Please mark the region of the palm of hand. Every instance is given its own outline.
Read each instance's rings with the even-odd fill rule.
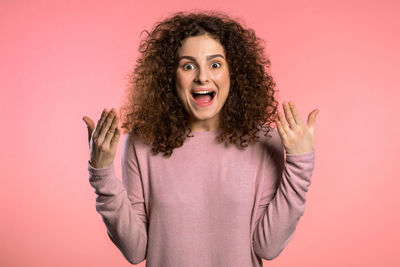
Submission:
[[[294,102],[283,102],[284,115],[281,110],[278,113],[278,117],[275,121],[278,131],[282,141],[283,146],[288,154],[299,154],[312,152],[314,149],[315,121],[315,118],[319,111],[318,109],[313,110],[308,116],[307,125],[304,124],[301,119]]]

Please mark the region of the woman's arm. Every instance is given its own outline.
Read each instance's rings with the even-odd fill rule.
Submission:
[[[256,223],[253,236],[253,247],[255,252],[258,256],[267,260],[271,260],[277,257],[293,237],[298,221],[305,211],[305,196],[311,181],[311,177],[314,166],[314,151],[308,153],[298,154],[286,154],[286,164],[284,160],[283,147],[280,150],[276,151],[272,159],[274,166],[271,167],[268,178],[281,183],[271,201],[270,191],[266,190],[258,206],[257,214],[261,216]]]
[[[308,116],[307,124],[304,124],[297,109],[294,102],[290,101],[289,103],[283,101],[283,111],[278,111],[278,118],[275,120],[280,139],[275,138],[269,151],[272,160],[269,163],[266,179],[272,179],[270,183],[275,186],[282,177],[280,184],[273,199],[271,196],[271,185],[268,189],[267,184],[263,188],[264,191],[258,208],[256,211],[256,223],[253,246],[256,254],[263,258],[270,260],[278,256],[283,249],[292,238],[294,234],[296,226],[305,209],[305,196],[311,181],[311,177],[314,166],[314,149],[315,119],[320,110],[314,109]],[[286,162],[284,162],[284,148],[286,152]],[[261,219],[259,219],[261,212]]]
[[[114,165],[104,168],[94,168],[88,163],[89,177],[89,182],[95,190],[96,196],[96,210],[101,216],[106,226],[108,235],[112,241],[119,249],[127,260],[133,264],[138,264],[146,259],[147,238],[147,217],[144,204],[143,193],[140,176],[138,171],[136,159],[132,152],[132,145],[129,141],[128,134],[124,141],[122,150],[122,183],[115,175]]]

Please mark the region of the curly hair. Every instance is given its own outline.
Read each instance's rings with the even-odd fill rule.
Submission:
[[[140,55],[136,62],[136,66],[130,75],[128,93],[126,101],[121,110],[122,129],[124,133],[130,132],[135,136],[141,137],[145,143],[152,146],[152,151],[155,155],[162,151],[165,156],[170,156],[175,148],[182,146],[186,138],[192,137],[189,122],[189,117],[178,97],[175,87],[176,71],[178,63],[178,50],[186,38],[207,34],[221,43],[225,50],[230,74],[230,87],[227,99],[219,114],[219,128],[220,132],[216,139],[218,143],[224,142],[232,144],[240,143],[239,148],[244,148],[259,138],[258,131],[263,130],[267,136],[277,115],[278,102],[274,99],[275,89],[275,83],[267,71],[270,65],[270,61],[264,54],[263,40],[257,37],[253,29],[246,29],[239,22],[220,12],[210,11],[205,11],[194,13],[177,12],[173,16],[155,24],[151,32],[145,31],[148,35],[140,42],[139,49]]]

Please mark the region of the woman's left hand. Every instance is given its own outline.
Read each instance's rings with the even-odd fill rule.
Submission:
[[[275,121],[278,131],[282,141],[283,146],[288,154],[299,154],[311,152],[314,150],[315,118],[319,111],[318,109],[313,110],[308,116],[307,125],[304,125],[301,119],[294,102],[290,101],[289,104],[287,102],[283,102],[284,116],[282,111],[278,111],[278,117]]]

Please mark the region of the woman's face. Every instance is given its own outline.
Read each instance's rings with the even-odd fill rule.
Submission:
[[[230,86],[230,80],[229,71],[223,46],[207,34],[205,35],[189,37],[183,41],[182,45],[179,51],[179,58],[178,67],[176,71],[176,88],[178,96],[183,106],[190,116],[192,131],[207,131],[214,130],[219,128],[219,113],[227,98]]]

